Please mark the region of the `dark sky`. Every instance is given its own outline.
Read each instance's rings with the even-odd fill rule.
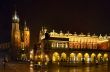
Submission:
[[[16,9],[20,18],[20,24],[21,26],[25,25],[23,24],[26,19],[27,23],[31,30],[31,40],[36,42],[38,37],[38,33],[42,25],[43,25],[50,29],[54,29],[57,31],[62,30],[65,32],[68,30],[72,33],[76,32],[81,33],[81,32],[88,33],[88,32],[92,33],[101,34],[99,33],[106,34],[106,33],[109,34],[110,32],[110,2],[106,0],[98,0],[100,1],[94,0],[71,0],[73,1],[65,0],[0,0],[0,41],[3,41],[10,40],[11,26],[12,15],[13,15],[15,9]]]

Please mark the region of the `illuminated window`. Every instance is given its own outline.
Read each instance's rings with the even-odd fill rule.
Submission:
[[[59,47],[58,44],[58,42],[56,47],[58,48]]]
[[[51,44],[51,47],[54,47],[53,41]]]
[[[73,42],[69,42],[69,48],[73,48]]]
[[[68,43],[65,43],[65,48],[68,48]]]
[[[64,48],[64,44],[61,42],[59,42],[58,45],[59,48]]]

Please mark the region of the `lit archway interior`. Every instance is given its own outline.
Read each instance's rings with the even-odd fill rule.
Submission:
[[[23,60],[27,60],[27,58],[26,54],[21,54],[21,59]]]
[[[95,62],[96,58],[96,54],[94,53],[92,53],[91,56],[91,62]]]
[[[59,57],[60,59],[58,52],[54,52],[53,55],[52,60],[53,62],[58,61],[59,61]]]
[[[61,58],[62,60],[66,60],[66,54],[64,52],[61,54]]]
[[[85,62],[89,62],[90,60],[89,55],[90,54],[86,53],[85,52],[84,57]]]
[[[47,63],[49,60],[49,59],[48,55],[45,55],[45,59]]]
[[[82,53],[78,53],[77,56],[77,61],[81,62],[82,60],[82,56],[83,58]]]
[[[98,61],[101,61],[102,59],[102,54],[100,52],[97,56]]]
[[[103,57],[103,58],[105,62],[108,61],[108,54],[106,52]]]
[[[75,61],[75,53],[71,53],[70,56],[70,61]]]

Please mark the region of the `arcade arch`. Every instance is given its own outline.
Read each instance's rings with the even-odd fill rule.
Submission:
[[[76,60],[75,56],[76,58],[76,54],[75,53],[71,53],[70,56],[70,61],[75,61]]]
[[[98,53],[97,58],[97,59],[100,63],[102,60],[102,54],[100,53]]]
[[[59,61],[60,59],[59,53],[58,52],[54,52],[52,57],[52,61],[55,62]]]
[[[88,63],[90,60],[89,55],[90,54],[86,53],[84,55],[84,61]]]
[[[66,53],[62,52],[64,53],[61,53],[61,60],[66,61],[67,57],[66,59]]]
[[[92,53],[91,56],[91,62],[95,62],[96,58],[96,54],[94,53]]]
[[[108,60],[108,54],[106,52],[103,57],[104,62],[107,62]]]
[[[82,57],[83,57],[82,53],[78,53],[77,56],[77,61],[80,62],[82,61]]]

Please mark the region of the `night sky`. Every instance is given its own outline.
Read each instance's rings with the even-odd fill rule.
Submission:
[[[82,33],[87,33],[89,32],[93,34],[93,33],[100,34],[100,33],[105,34],[107,33],[108,35],[110,32],[110,4],[109,0],[107,1],[103,0],[99,1],[93,0],[71,0],[73,1],[66,0],[68,1],[60,0],[0,0],[0,42],[6,41],[10,41],[11,37],[11,27],[12,15],[16,9],[20,19],[20,21],[21,30],[24,24],[24,21],[27,21],[27,25],[30,27],[31,33],[31,39],[32,43],[38,41],[38,35],[39,31],[41,28],[41,26],[45,26],[50,30],[54,29],[57,31],[61,30],[65,32],[68,30],[72,33],[76,32],[79,33],[84,32]]]

